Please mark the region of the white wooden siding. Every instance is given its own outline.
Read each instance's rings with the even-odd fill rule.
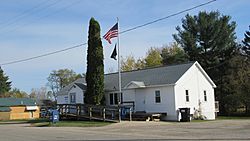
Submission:
[[[204,76],[198,68],[194,65],[178,80],[178,81],[175,87],[175,93],[176,97],[175,99],[176,107],[176,111],[180,108],[186,108],[186,107],[190,108],[191,114],[193,114],[195,110],[199,110],[200,109],[202,113],[206,118],[211,120],[215,119],[214,94],[214,88]],[[189,102],[186,102],[186,95],[185,90],[189,90]],[[204,90],[206,90],[207,96],[207,100],[205,103],[204,98]],[[180,116],[176,115],[177,119],[178,118]],[[199,103],[200,101],[200,105],[199,107]]]

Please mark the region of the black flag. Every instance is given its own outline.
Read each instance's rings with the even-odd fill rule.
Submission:
[[[116,55],[117,57],[116,45],[115,43],[115,47],[111,55],[111,59],[112,58],[115,60],[117,60]]]

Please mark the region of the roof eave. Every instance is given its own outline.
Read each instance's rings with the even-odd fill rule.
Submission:
[[[198,62],[196,60],[195,64],[196,66],[201,72],[209,82],[212,86],[214,88],[218,87],[216,85],[208,75]]]

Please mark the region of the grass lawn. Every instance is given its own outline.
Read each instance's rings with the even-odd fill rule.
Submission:
[[[233,119],[237,120],[241,120],[248,119],[249,121],[250,117],[248,116],[219,116],[215,119],[218,120],[235,120]]]
[[[24,123],[35,123],[44,122],[48,121],[48,119],[44,119],[41,118],[37,119],[30,119],[32,120],[28,119],[24,119],[10,120],[4,120],[0,121],[0,124],[12,124],[10,123],[16,124],[21,123],[19,124]]]
[[[50,122],[44,122],[32,123],[31,126],[36,127],[99,127],[108,125],[112,124],[111,122],[107,122],[93,121],[59,121],[59,122],[54,124]]]
[[[199,120],[201,119],[197,120],[193,119],[193,120],[190,121],[193,122],[208,122],[213,120]]]
[[[30,123],[32,127],[97,127],[104,126],[112,124],[111,122],[94,121],[60,121],[57,123],[53,124],[47,119],[37,119],[27,120],[24,119],[20,120],[12,120],[0,121],[0,124],[19,124]]]

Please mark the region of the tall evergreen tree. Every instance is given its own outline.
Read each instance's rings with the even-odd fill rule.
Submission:
[[[211,13],[203,12],[199,12],[198,16],[194,16],[186,15],[185,19],[182,20],[182,30],[178,25],[177,28],[178,34],[173,34],[174,38],[184,49],[188,56],[190,61],[199,61],[205,69],[215,66],[229,58],[235,48],[235,41],[236,37],[235,34],[236,22],[230,22],[231,17],[227,16],[220,16],[220,12],[209,12]]]
[[[178,26],[177,28],[178,34],[173,35],[175,40],[182,46],[187,54],[190,61],[198,61],[204,68],[212,78],[218,86],[216,90],[216,100],[223,101],[224,96],[225,92],[222,84],[223,83],[223,76],[227,70],[227,66],[229,65],[229,60],[234,52],[237,46],[236,41],[235,43],[236,38],[235,34],[236,22],[230,22],[230,16],[221,15],[218,11],[216,12],[201,12],[196,16],[185,15],[187,16],[182,21],[182,29]],[[224,110],[224,105],[227,103],[220,103],[220,108],[222,113]]]
[[[225,93],[223,99],[219,102],[225,103],[225,110],[226,114],[228,114],[235,113],[239,107],[245,107],[245,112],[246,114],[250,113],[250,78],[249,80],[250,72],[250,63],[244,55],[242,55],[242,52],[238,50],[233,57],[228,60],[230,62],[223,78],[224,83],[223,84],[225,89]]]
[[[88,42],[87,61],[87,69],[86,78],[87,86],[87,90],[85,94],[85,100],[84,98],[85,103],[89,104],[93,104],[97,105],[101,104],[102,98],[103,100],[104,90],[104,74],[103,51],[102,42],[100,36],[100,26],[98,22],[93,18],[91,18],[89,24]]]
[[[0,97],[4,97],[7,92],[11,89],[11,82],[7,80],[9,80],[9,77],[7,76],[5,76],[4,72],[1,68],[0,66]]]
[[[244,55],[248,55],[246,56],[250,57],[250,31],[246,31],[246,33],[244,35],[245,37],[243,41],[241,42],[243,42],[243,46],[242,50],[244,51]],[[249,27],[250,29],[250,26]]]

